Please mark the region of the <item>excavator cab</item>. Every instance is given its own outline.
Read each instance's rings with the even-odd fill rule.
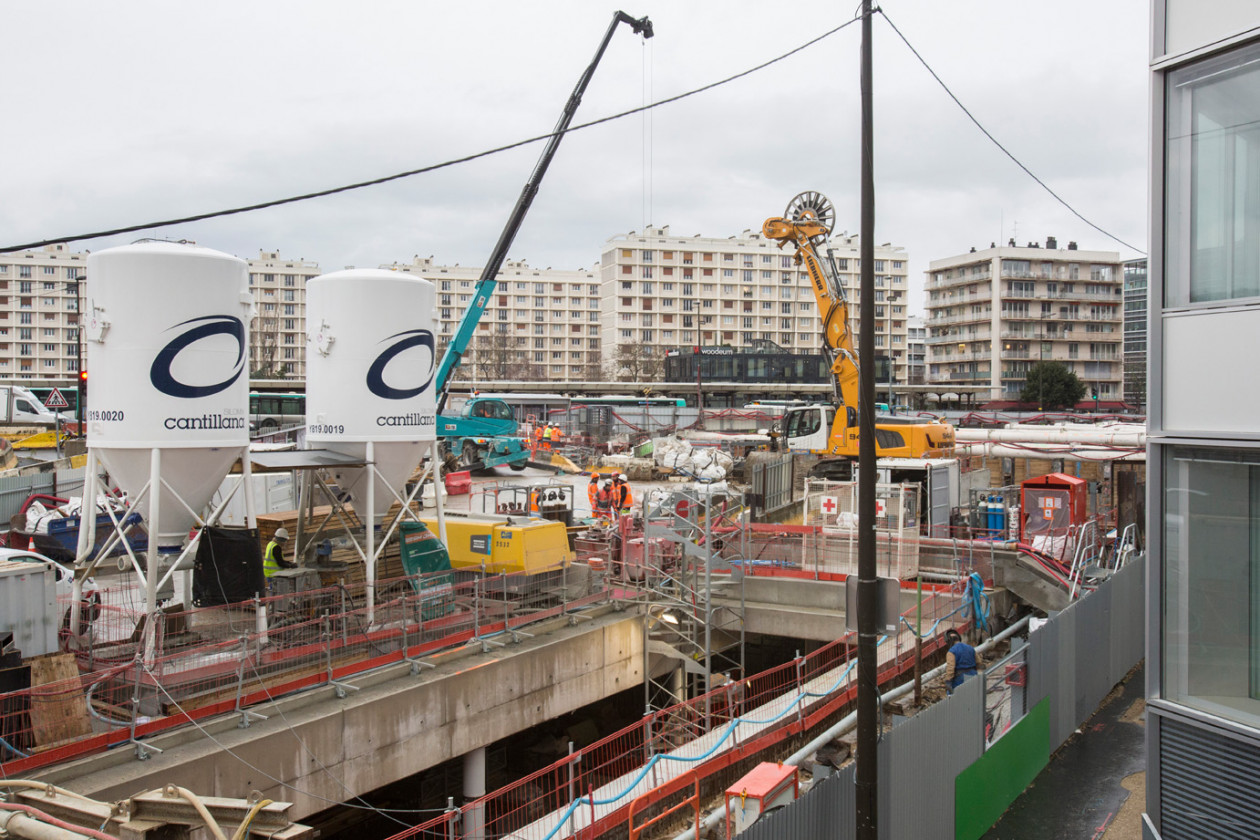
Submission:
[[[825,452],[831,449],[831,440],[840,434],[843,440],[849,430],[856,437],[858,426],[858,418],[856,408],[844,405],[841,412],[834,405],[816,404],[789,409],[782,420],[783,435],[788,451],[801,452]],[[836,428],[838,421],[842,424],[840,428]]]

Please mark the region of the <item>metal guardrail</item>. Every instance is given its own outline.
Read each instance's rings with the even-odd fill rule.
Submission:
[[[398,662],[411,662],[415,671],[423,654],[469,644],[500,647],[534,623],[607,602],[616,594],[605,575],[582,567],[559,567],[530,575],[490,575],[446,571],[376,582],[374,614],[370,620],[365,603],[366,584],[341,585],[227,605],[162,613],[150,618],[126,603],[144,603],[124,590],[104,590],[104,605],[82,607],[87,629],[84,638],[70,638],[63,622],[63,648],[75,648],[82,675],[0,695],[0,774],[12,775],[131,741],[142,759],[148,753],[142,737],[225,712],[241,713],[243,726],[255,715],[248,708],[281,693],[329,685],[340,695],[354,674]],[[157,634],[154,656],[143,660],[148,625]],[[52,718],[75,720],[75,728],[42,726]],[[94,733],[88,716],[109,731]]]

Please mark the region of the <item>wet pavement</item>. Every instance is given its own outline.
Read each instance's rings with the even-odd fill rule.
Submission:
[[[990,840],[1141,840],[1140,816],[1145,806],[1145,728],[1144,665],[1140,665],[1104,702],[1100,708],[1051,758],[1049,764],[982,839]]]

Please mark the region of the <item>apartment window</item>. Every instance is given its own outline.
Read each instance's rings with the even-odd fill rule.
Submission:
[[[32,274],[30,266],[19,266],[19,278],[30,278]],[[29,288],[25,288],[25,291],[29,291]],[[29,287],[28,283],[23,285]]]
[[[1258,296],[1260,292],[1260,131],[1260,45],[1254,45],[1168,74],[1166,203],[1166,299],[1170,306]]]
[[[55,267],[51,266],[44,266],[42,272],[45,275],[55,275],[56,271]]]
[[[1164,636],[1163,697],[1254,727],[1260,726],[1260,452],[1217,448],[1169,447],[1164,456],[1163,520],[1164,534]]]

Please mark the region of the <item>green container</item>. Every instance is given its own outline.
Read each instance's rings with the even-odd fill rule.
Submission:
[[[634,453],[636,458],[645,458],[652,455],[654,451],[654,442],[650,440],[637,446]]]
[[[448,551],[437,536],[421,522],[404,522],[400,529],[400,556],[405,573],[412,578],[413,585],[421,596],[421,616],[424,621],[451,614],[454,606],[453,589],[453,574]]]

